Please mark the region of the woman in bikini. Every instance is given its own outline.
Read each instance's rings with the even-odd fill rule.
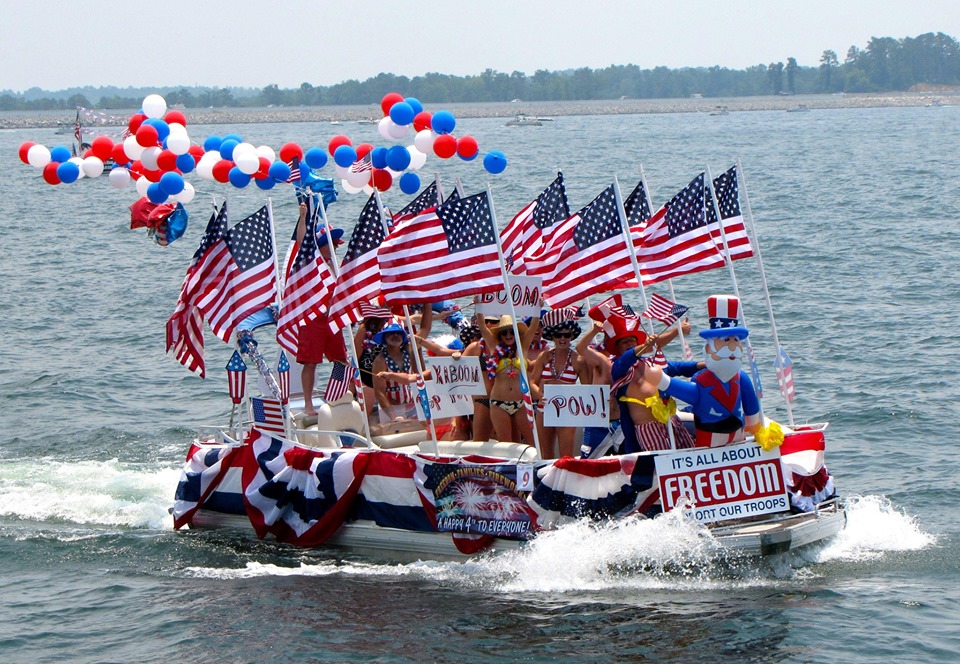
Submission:
[[[520,386],[520,372],[525,370],[517,354],[518,341],[515,336],[513,319],[508,315],[502,315],[497,325],[490,327],[480,326],[483,340],[490,351],[487,366],[487,375],[493,381],[490,393],[490,417],[497,440],[533,443],[533,429],[524,407],[523,396]],[[529,327],[522,322],[517,324],[521,337],[521,348],[527,348],[533,339],[535,326],[539,325],[539,316],[533,318]],[[519,434],[514,437],[514,427]]]
[[[546,327],[543,332],[543,338],[554,343],[554,347],[541,353],[531,365],[530,380],[534,400],[538,406],[536,410],[537,430],[543,458],[558,458],[562,456],[574,456],[576,427],[543,427],[544,385],[574,384],[578,381],[589,385],[589,376],[586,365],[572,346],[572,340],[580,335],[581,329],[575,320],[568,319]]]

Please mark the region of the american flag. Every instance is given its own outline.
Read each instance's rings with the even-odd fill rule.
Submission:
[[[792,371],[793,364],[784,347],[779,345],[778,352],[778,356],[774,363],[776,370],[780,390],[787,402],[792,403],[795,398],[795,392]]]
[[[264,397],[251,397],[251,405],[255,427],[263,432],[278,434],[285,437],[286,431],[283,412],[283,407],[278,400]]]
[[[332,291],[327,315],[332,333],[337,333],[343,328],[362,319],[362,314],[358,311],[360,303],[375,299],[379,295],[381,288],[381,279],[377,257],[377,250],[386,237],[386,233],[376,195],[372,194],[365,205],[355,226],[340,269],[340,274]]]
[[[227,225],[227,207],[225,202],[219,210],[214,209],[198,248],[187,270],[175,310],[166,325],[166,353],[173,349],[176,360],[195,374],[205,377],[203,328],[204,316],[199,303],[205,292],[209,289],[218,287],[225,277],[230,256],[225,240]]]
[[[285,352],[281,350],[278,362],[277,373],[281,402],[285,404],[289,402],[290,388],[290,365],[287,359]]]
[[[246,371],[247,368],[238,351],[235,350],[226,368],[228,376],[228,381],[229,393],[233,403],[237,404],[241,403],[245,393]]]
[[[681,317],[687,312],[689,308],[683,305],[675,303],[659,294],[653,293],[650,298],[647,309],[642,312],[643,316],[660,321],[667,326],[673,325]]]
[[[483,193],[450,201],[397,225],[381,246],[378,254],[383,292],[388,302],[395,304],[413,304],[497,291],[505,288],[497,248],[497,235],[487,194]]]
[[[80,109],[78,109],[76,115],[74,130],[74,136],[77,142],[77,152],[81,151],[82,147],[82,129],[80,113]]]
[[[706,222],[704,174],[702,173],[655,213],[634,238],[636,254],[645,286],[678,276],[722,267],[725,263],[713,240]]]
[[[645,188],[644,182],[641,180],[624,202],[624,209],[629,227],[639,226],[650,219],[652,215],[650,208],[648,199]]]
[[[557,178],[532,202],[526,206],[509,222],[500,235],[507,267],[512,274],[521,275],[526,274],[525,257],[535,254],[543,244],[544,238],[553,224],[567,219],[570,214],[562,173],[558,173]]]
[[[614,188],[612,184],[580,211],[555,227],[539,253],[527,259],[527,272],[535,276],[542,276],[544,281],[543,293],[546,301],[555,309],[577,302],[590,295],[615,289],[634,275],[631,259],[616,200]]]
[[[354,162],[349,168],[350,172],[358,173],[372,170],[372,158],[369,152],[368,154]]]
[[[624,318],[633,317],[635,314],[633,310],[629,305],[623,304],[621,294],[615,293],[591,308],[590,313],[592,319],[602,322],[614,316]]]
[[[287,164],[290,168],[290,175],[285,182],[296,185],[299,185],[301,181],[300,162],[299,157],[295,157]]]
[[[740,208],[738,194],[737,167],[735,165],[713,180],[713,190],[716,194],[718,207],[731,260],[735,260],[752,257],[753,253],[749,237],[746,230]],[[723,237],[710,190],[706,194],[707,222],[712,236],[720,252],[724,251]]]
[[[216,285],[201,297],[198,305],[204,314],[213,332],[223,341],[228,343],[238,322],[275,302],[277,286],[271,222],[268,207],[264,206],[254,214],[235,225],[226,232],[224,240],[229,251],[229,257],[222,283]]]
[[[402,222],[414,218],[429,209],[435,207],[440,203],[436,180],[427,187],[411,202],[392,217],[392,223],[396,225]]]
[[[332,369],[323,398],[328,403],[335,402],[344,397],[348,392],[352,383],[353,373],[357,372],[356,368],[336,360]]]
[[[295,229],[288,254],[286,273],[276,335],[278,344],[295,356],[299,346],[299,331],[302,324],[315,318],[326,310],[335,281],[333,273],[321,255],[317,245],[316,234],[317,214],[315,210],[308,218],[302,241],[297,242],[298,229]]]
[[[368,301],[361,301],[359,304],[359,314],[362,319],[371,318],[380,318],[389,319],[393,317],[392,311],[388,308],[374,304]]]

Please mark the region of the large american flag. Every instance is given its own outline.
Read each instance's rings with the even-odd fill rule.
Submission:
[[[429,209],[436,207],[440,202],[436,181],[434,181],[420,193],[417,197],[398,212],[392,216],[392,222],[395,226],[401,222],[414,218]]]
[[[642,312],[643,316],[660,321],[667,326],[673,325],[682,316],[687,312],[689,308],[683,305],[674,302],[658,294],[654,293],[650,297],[647,309]]]
[[[398,224],[380,247],[378,255],[383,293],[390,304],[414,304],[502,290],[504,285],[497,247],[497,235],[487,194],[483,193],[452,200]]]
[[[229,250],[224,240],[227,227],[227,207],[225,202],[219,210],[214,209],[204,234],[187,270],[175,310],[166,325],[166,353],[173,349],[176,360],[195,374],[205,377],[203,328],[204,317],[198,303],[208,289],[215,288],[223,281],[230,258]]]
[[[507,225],[500,234],[504,257],[509,271],[516,275],[526,274],[525,257],[535,254],[543,244],[544,238],[554,224],[568,218],[570,214],[562,173],[558,173],[557,178],[532,202],[523,208]]]
[[[277,289],[275,261],[271,223],[268,206],[262,208],[227,231],[224,238],[230,257],[228,261],[222,283],[209,290],[200,300],[199,304],[213,332],[223,341],[229,343],[236,326],[240,321],[275,302]]]
[[[332,369],[323,398],[328,403],[335,402],[345,396],[349,390],[352,382],[353,372],[358,371],[353,366],[337,361],[336,360]]]
[[[777,358],[774,363],[777,375],[780,390],[787,402],[792,403],[796,397],[792,372],[793,364],[784,347],[779,345]]]
[[[377,250],[386,237],[386,233],[376,195],[372,194],[365,205],[355,226],[340,270],[340,274],[332,291],[327,315],[331,331],[336,334],[343,328],[362,319],[358,304],[377,298],[381,289],[381,280],[377,258]]]
[[[560,308],[579,301],[590,295],[616,289],[634,275],[630,254],[617,205],[614,185],[610,185],[588,205],[553,229],[551,235],[538,254],[528,258],[527,269],[529,274],[543,277],[545,300],[554,308]]]
[[[629,227],[639,226],[650,219],[652,215],[645,187],[644,181],[641,180],[624,202],[624,209]]]
[[[707,222],[712,236],[720,252],[724,252],[723,235],[725,235],[731,260],[753,257],[753,253],[750,239],[745,227],[739,204],[737,173],[737,167],[735,165],[713,180],[713,191],[715,192],[723,228],[723,234],[721,234],[720,225],[713,201],[713,196],[709,190],[706,192]]]
[[[299,345],[299,331],[302,324],[315,318],[326,310],[335,281],[333,273],[321,255],[316,241],[317,210],[308,216],[302,241],[297,242],[297,229],[295,229],[288,254],[287,267],[276,334],[278,344],[295,356]]]
[[[725,263],[722,254],[718,251],[707,224],[705,208],[705,176],[703,172],[655,213],[634,237],[636,254],[645,286],[678,276],[722,267]]]

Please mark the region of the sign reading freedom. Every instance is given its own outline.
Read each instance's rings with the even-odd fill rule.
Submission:
[[[702,448],[658,455],[655,460],[664,511],[669,511],[685,500],[685,511],[704,523],[725,519],[738,518],[789,510],[789,504],[778,449],[767,452],[754,442],[715,448]]]

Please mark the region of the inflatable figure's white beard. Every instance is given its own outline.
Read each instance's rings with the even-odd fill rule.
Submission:
[[[715,374],[724,383],[729,382],[732,378],[738,374],[742,366],[742,348],[737,348],[731,351],[724,348],[721,352],[719,357],[714,355],[715,351],[711,343],[708,342],[705,348],[705,360],[706,368]]]

